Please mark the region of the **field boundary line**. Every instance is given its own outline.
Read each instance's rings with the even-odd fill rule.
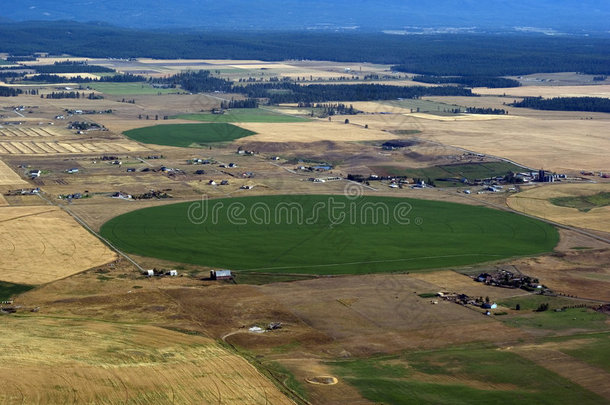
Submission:
[[[474,253],[472,254],[448,255],[432,256],[419,257],[400,259],[369,261],[342,263],[322,264],[318,265],[298,266],[269,267],[264,268],[244,269],[240,269],[236,271],[247,271],[270,270],[292,269],[299,268],[318,268],[322,267],[345,266],[364,264],[371,264],[384,263],[399,262],[423,259],[427,259],[444,258],[455,257],[478,256],[483,255]],[[492,256],[497,257],[502,255],[485,254],[485,256]]]
[[[144,269],[134,260],[125,253],[120,250],[116,247],[110,242],[95,231],[83,220],[79,216],[75,214],[68,208],[59,204],[55,204],[40,193],[39,192],[38,196],[50,204],[58,207],[69,215],[88,231],[113,250],[121,256],[126,259],[135,266],[139,271],[144,272]]]
[[[27,217],[40,215],[48,213],[54,212],[57,210],[51,210],[47,211],[44,211],[36,213],[28,214],[23,215],[11,218],[10,219],[0,220],[0,223],[10,222],[11,221]]]
[[[508,206],[504,206],[487,201],[478,199],[464,195],[461,197],[476,201],[497,209],[514,213],[533,219],[542,221],[559,228],[573,231],[592,238],[601,241],[605,243],[610,244],[610,239],[600,236],[583,229],[564,224],[559,223],[545,218],[536,216],[519,211],[512,208]]]

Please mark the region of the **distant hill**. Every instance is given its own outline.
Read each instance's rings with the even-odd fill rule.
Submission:
[[[481,29],[512,29],[518,27],[537,32],[554,33],[549,29],[576,31],[610,31],[610,3],[606,0],[486,0],[437,0],[432,3],[419,0],[335,0],[331,2],[318,0],[301,1],[297,0],[267,0],[263,1],[239,0],[212,1],[208,0],[179,0],[171,2],[164,0],[108,0],[97,2],[85,0],[23,0],[4,3],[0,12],[2,17],[18,21],[33,20],[71,20],[85,22],[95,20],[133,28],[191,28],[258,29],[351,29],[357,28],[369,30],[391,29],[399,30],[409,27],[477,27]]]
[[[422,75],[445,76],[471,76],[457,81],[467,85],[505,85],[505,80],[490,79],[497,76],[521,75],[542,72],[579,72],[598,75],[610,75],[610,37],[588,36],[569,36],[563,37],[520,34],[389,35],[379,32],[358,32],[302,31],[280,32],[276,31],[194,30],[183,32],[164,30],[142,30],[114,27],[104,23],[81,23],[63,21],[0,23],[0,50],[15,55],[29,55],[35,52],[44,52],[77,56],[130,58],[135,57],[171,58],[248,59],[277,60],[299,59],[368,62],[396,65],[395,70]]]

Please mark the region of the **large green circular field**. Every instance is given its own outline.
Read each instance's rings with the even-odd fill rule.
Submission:
[[[199,147],[218,142],[230,142],[237,139],[256,134],[253,132],[228,123],[205,123],[203,124],[178,124],[158,125],[125,131],[124,135],[131,139],[142,143],[181,147]]]
[[[101,235],[125,252],[179,262],[231,269],[281,273],[354,274],[426,269],[459,266],[551,251],[558,242],[558,233],[555,228],[543,222],[516,214],[480,207],[433,201],[382,197],[310,196],[267,196],[199,201],[143,209],[115,217],[102,226]]]

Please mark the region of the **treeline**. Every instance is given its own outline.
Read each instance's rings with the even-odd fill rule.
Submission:
[[[177,74],[166,78],[149,80],[151,83],[155,83],[168,85],[171,87],[175,87],[180,86],[184,89],[192,93],[211,92],[217,91],[226,92],[231,92],[233,88],[232,82],[223,79],[212,77],[209,71],[202,70],[194,72],[186,72]]]
[[[434,84],[456,84],[468,87],[506,88],[511,87],[519,87],[520,83],[516,80],[507,78],[497,77],[461,76],[457,77],[444,77],[425,75],[417,75],[419,76],[414,76],[412,80],[418,82]],[[393,67],[395,71],[408,72],[408,66],[401,65]]]
[[[597,97],[561,97],[548,99],[544,99],[540,97],[528,97],[519,102],[515,102],[510,106],[535,109],[540,110],[573,111],[602,112],[610,113],[610,99]]]
[[[115,72],[115,70],[106,67],[94,65],[89,65],[83,62],[73,62],[68,61],[64,62],[56,62],[50,65],[40,65],[26,66],[26,68],[35,70],[36,72],[45,74],[58,73],[108,73]]]
[[[259,105],[258,100],[254,99],[248,99],[244,100],[240,100],[222,101],[221,104],[221,109],[242,108],[258,108]]]
[[[473,34],[401,36],[380,33],[286,32],[221,32],[217,31],[195,32],[191,31],[177,32],[145,31],[113,27],[106,25],[87,24],[63,21],[59,22],[32,22],[0,24],[0,42],[4,51],[16,55],[26,55],[43,50],[55,54],[65,53],[76,56],[129,58],[138,57],[167,58],[200,58],[202,54],[211,59],[312,60],[325,60],[349,62],[367,62],[396,65],[402,70],[420,75],[493,77],[521,75],[543,72],[579,72],[596,75],[610,75],[610,39],[602,37],[585,36],[562,37],[510,34]]]
[[[423,87],[417,86],[409,87],[373,84],[331,85],[323,85],[317,84],[304,86],[291,83],[262,83],[258,84],[251,84],[241,87],[235,86],[234,91],[243,93],[252,98],[267,98],[271,104],[290,103],[316,103],[340,100],[351,101],[362,101],[385,100],[401,98],[419,98],[425,96],[473,96],[472,92],[468,89],[453,86],[433,87]]]
[[[69,92],[54,92],[47,94],[44,97],[48,99],[64,99],[68,98],[73,99],[88,98],[86,99],[92,100],[103,99],[103,96],[96,94],[92,92],[87,95],[83,92],[82,94],[76,91],[71,91]],[[41,99],[43,96],[41,94]]]
[[[24,74],[19,72],[5,71],[4,72],[0,72],[0,80],[5,82],[8,80],[6,79],[14,80],[14,79],[22,77]]]
[[[323,117],[337,115],[355,115],[363,112],[362,111],[355,109],[352,104],[348,106],[342,103],[302,103],[298,103],[298,107],[305,108],[312,108],[321,110],[319,114]]]
[[[144,76],[128,74],[118,74],[110,76],[104,76],[96,78],[77,76],[69,78],[52,74],[40,74],[26,77],[24,75],[20,80],[27,81],[49,83],[53,83],[76,82],[80,83],[103,82],[143,82],[147,80]]]
[[[12,87],[0,86],[0,97],[11,97],[16,96],[20,94],[22,94],[22,90],[13,88]]]
[[[55,75],[51,74],[37,74],[39,75],[26,76],[22,77],[21,80],[25,81],[47,83],[55,83],[76,82],[82,82],[91,81],[91,79],[85,78],[81,76],[78,76],[70,78]]]
[[[467,108],[466,109],[466,113],[475,114],[481,114],[500,115],[505,115],[509,113],[504,109],[486,108],[473,107],[469,107]]]
[[[471,90],[462,87],[450,86],[432,87],[414,86],[410,87],[374,84],[331,85],[325,84],[301,85],[285,81],[236,85],[229,81],[223,79],[210,76],[210,71],[202,71],[181,73],[170,77],[152,80],[149,82],[173,86],[179,85],[185,90],[193,93],[208,92],[220,92],[244,94],[250,99],[267,99],[270,104],[291,103],[317,103],[340,100],[351,101],[361,101],[382,100],[402,98],[417,98],[425,96],[473,96]]]
[[[9,56],[5,59],[9,62],[15,62],[32,61],[36,61],[37,59],[35,56],[31,55],[23,56],[15,55],[13,56]]]
[[[94,82],[133,82],[142,82],[147,81],[147,78],[141,75],[135,75],[128,73],[124,74],[118,74],[110,76],[102,76],[97,79],[88,79],[89,81]]]

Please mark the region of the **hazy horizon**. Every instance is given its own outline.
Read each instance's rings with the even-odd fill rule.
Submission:
[[[398,32],[429,32],[439,28],[454,28],[458,31],[510,30],[558,35],[563,32],[578,33],[596,32],[610,33],[610,2],[595,0],[576,1],[572,0],[555,1],[543,0],[534,2],[519,0],[460,1],[440,0],[434,2],[434,7],[411,0],[400,1],[390,0],[371,1],[359,0],[352,1],[338,0],[330,3],[313,0],[308,2],[269,0],[263,5],[242,0],[229,0],[222,2],[187,0],[168,2],[156,0],[133,0],[127,3],[117,0],[109,0],[97,3],[81,0],[25,0],[4,5],[0,15],[0,21],[57,20],[68,20],[82,22],[103,22],[124,27],[145,29],[158,28],[233,29],[245,30],[252,29],[285,30],[315,29],[324,30],[392,30]]]

